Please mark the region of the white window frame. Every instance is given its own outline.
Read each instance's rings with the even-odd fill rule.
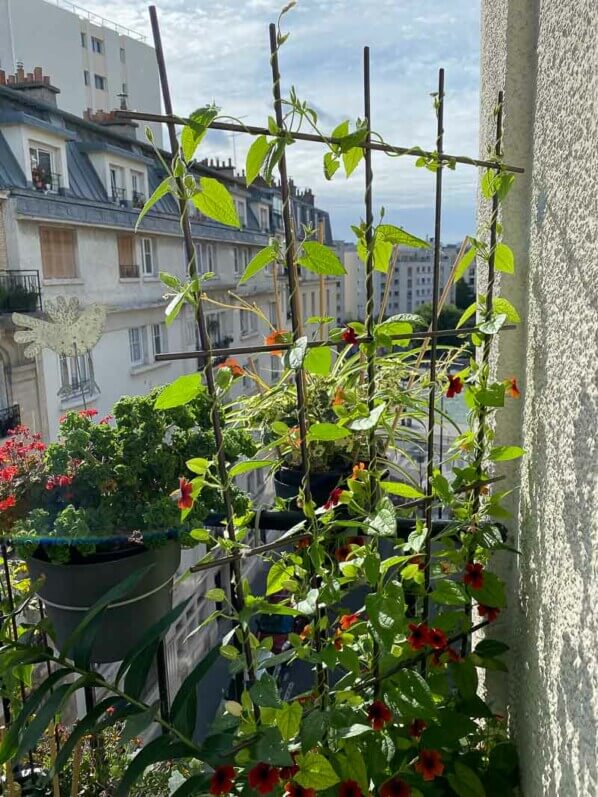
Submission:
[[[241,310],[240,313],[241,335],[242,338],[251,336],[257,333],[258,329],[258,320],[256,314],[248,310]]]
[[[214,245],[213,243],[205,242],[200,243],[198,248],[199,270],[200,273],[204,274],[208,272],[212,272],[216,274],[216,257]]]
[[[129,341],[129,355],[131,368],[139,367],[147,363],[147,335],[145,326],[130,327],[128,331]],[[136,355],[138,351],[138,357]]]
[[[156,355],[166,353],[168,352],[168,348],[167,331],[165,323],[159,322],[161,323],[155,323],[151,325],[151,333],[153,354],[155,359]]]
[[[235,276],[240,277],[244,272],[250,260],[250,250],[244,246],[234,247],[234,272]]]
[[[155,276],[155,243],[154,239],[147,237],[141,238],[141,249],[142,271],[144,277],[151,277]],[[149,270],[148,267],[148,261],[149,263]]]
[[[91,36],[92,52],[99,54],[99,55],[103,55],[105,51],[104,41],[95,36]]]
[[[98,73],[94,73],[94,86],[96,90],[106,91],[107,81],[106,76],[100,75]]]
[[[260,216],[260,229],[263,231],[268,231],[270,226],[269,215],[269,211],[267,207],[260,206],[259,212]]]
[[[82,355],[78,355],[77,358],[61,355],[58,357],[59,363],[59,373],[61,388],[61,392],[67,400],[83,393],[88,395],[91,394],[93,387],[93,365],[90,351]],[[76,359],[79,363],[77,369]]]
[[[247,226],[247,212],[246,203],[245,199],[237,198],[235,196],[234,201],[237,212],[237,214],[242,225]]]
[[[56,191],[58,187],[53,185],[52,180],[52,176],[56,173],[57,153],[55,149],[50,146],[29,140],[28,145],[31,171],[35,165],[39,166],[39,154],[42,153],[49,156],[50,168],[50,190]]]

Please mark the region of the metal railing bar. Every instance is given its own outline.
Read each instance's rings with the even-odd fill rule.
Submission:
[[[289,138],[293,140],[329,144],[343,144],[343,138],[322,136],[315,134],[285,131],[273,134],[268,128],[257,126],[223,122],[213,122],[208,126],[212,129],[258,136],[265,135],[270,137]],[[500,163],[496,160],[479,159],[449,154],[442,154],[441,159],[443,163],[452,162],[479,167],[490,168],[513,173],[524,173],[524,168],[513,165]],[[170,115],[154,114],[147,112],[128,111],[115,110],[115,116],[125,119],[180,125],[188,124],[189,118]],[[391,154],[418,157],[434,158],[438,154],[431,151],[423,150],[418,147],[405,147],[375,142],[371,142],[367,148],[376,151],[385,152]],[[366,145],[362,143],[361,147],[366,149]]]

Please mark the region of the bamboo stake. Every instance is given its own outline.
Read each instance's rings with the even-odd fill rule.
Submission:
[[[328,315],[325,304],[325,279],[324,274],[319,274],[319,314],[321,319]],[[318,226],[318,242],[323,245],[324,243],[324,224],[322,220],[320,220]],[[321,340],[325,340],[325,324],[321,320],[319,328],[319,335]]]
[[[83,739],[79,739],[74,748],[72,759],[72,769],[71,788],[70,797],[78,797],[80,773],[83,751],[83,745],[84,741]]]
[[[50,759],[53,768],[55,764],[58,751],[57,747],[55,727],[54,723],[51,723],[48,729],[49,733],[50,747]],[[52,787],[53,797],[61,797],[60,790],[59,777],[57,773],[52,777]]]
[[[20,794],[20,789],[16,783],[15,784],[12,768],[12,763],[9,759],[5,765],[6,785],[7,797],[18,797]],[[0,743],[3,741],[6,730],[4,727],[0,727]]]

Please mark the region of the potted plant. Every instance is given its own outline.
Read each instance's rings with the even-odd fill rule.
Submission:
[[[136,571],[146,571],[125,599],[106,613],[103,630],[93,650],[96,662],[118,660],[171,605],[172,580],[180,562],[180,546],[197,544],[188,531],[201,524],[209,511],[221,509],[221,499],[216,489],[207,487],[181,527],[178,514],[190,503],[193,485],[183,477],[188,459],[214,453],[213,433],[209,430],[209,403],[203,393],[185,407],[162,411],[153,409],[160,389],[147,396],[125,397],[115,404],[112,416],[98,420],[94,408],[68,413],[62,420],[58,441],[47,446],[22,426],[0,448],[0,511],[5,530],[10,532],[18,554],[25,558],[31,577],[41,584],[38,590],[54,628],[56,645],[60,648],[89,608],[107,591]],[[254,448],[248,436],[232,430],[225,438],[226,454],[233,460],[241,454],[251,454]],[[237,491],[238,508],[245,507],[245,498]]]

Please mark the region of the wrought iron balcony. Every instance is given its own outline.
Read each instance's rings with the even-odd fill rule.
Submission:
[[[0,313],[21,312],[34,312],[42,309],[39,270],[7,270],[0,272]]]
[[[117,204],[122,205],[126,203],[127,199],[127,193],[125,188],[117,187],[112,187],[111,190],[112,201]]]
[[[20,406],[17,404],[4,408],[0,408],[0,437],[6,437],[9,431],[15,428],[21,424]]]
[[[31,180],[35,189],[41,192],[47,192],[49,191],[58,192],[61,187],[61,175],[57,173],[47,170],[39,166],[32,166],[31,173]]]
[[[146,197],[144,193],[137,191],[132,191],[132,204],[134,208],[142,209],[146,201]]]
[[[123,279],[135,279],[139,278],[140,274],[140,268],[138,264],[124,264],[120,263],[119,266],[119,277]]]

